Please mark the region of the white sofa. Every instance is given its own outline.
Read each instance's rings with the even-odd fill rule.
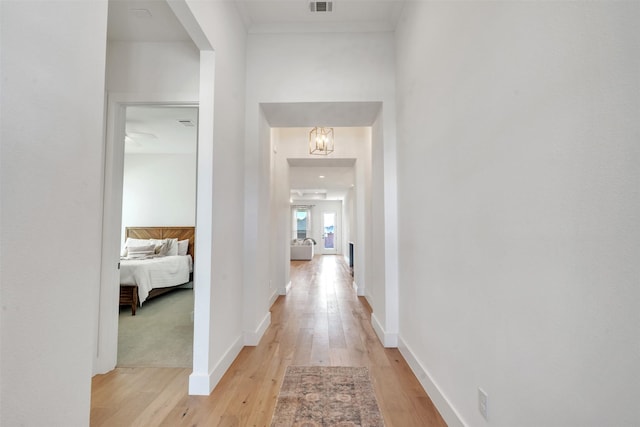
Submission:
[[[311,260],[314,255],[314,245],[310,242],[306,243],[301,244],[291,244],[291,251],[290,260]]]

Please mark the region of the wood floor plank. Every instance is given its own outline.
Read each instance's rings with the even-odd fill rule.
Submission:
[[[189,370],[182,368],[119,368],[107,374],[94,377],[92,385],[91,425],[95,427],[130,426],[235,426],[269,426],[286,367],[293,365],[365,366],[369,368],[375,393],[387,427],[442,427],[446,425],[397,349],[384,349],[371,326],[371,308],[365,298],[355,296],[349,270],[341,256],[317,256],[311,261],[291,261],[291,292],[286,296],[280,296],[271,307],[271,324],[257,347],[245,347],[209,396],[187,396]]]
[[[147,426],[158,425],[162,422],[181,399],[184,390],[188,388],[188,380],[189,370],[185,369],[182,371],[171,370],[163,384],[162,388],[158,390],[154,393],[154,398],[146,408],[140,412],[132,424],[135,426]]]

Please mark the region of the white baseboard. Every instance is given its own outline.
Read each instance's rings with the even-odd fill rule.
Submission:
[[[209,395],[213,390],[227,370],[243,348],[241,337],[239,337],[227,350],[223,356],[209,374],[192,373],[189,378],[189,395]]]
[[[269,307],[271,307],[276,300],[280,294],[280,290],[279,289],[275,289],[269,298]]]
[[[399,350],[413,372],[449,427],[465,427],[466,425],[453,406],[442,392],[427,370],[425,369],[405,342],[399,336]]]
[[[373,312],[371,318],[371,322],[374,329],[379,339],[385,348],[394,348],[398,347],[398,333],[390,333],[386,332],[377,318]]]
[[[270,321],[271,313],[267,312],[263,319],[260,323],[258,327],[255,331],[244,331],[244,346],[257,346],[269,325],[270,325]]]
[[[209,374],[198,373],[194,372],[189,376],[189,395],[209,395],[236,358],[244,346],[256,346],[264,334],[270,323],[271,312],[267,312],[261,323],[255,331],[245,332],[241,338],[240,336],[226,352]]]
[[[292,284],[290,280],[285,286],[280,288],[279,291],[279,295],[286,295],[290,292]]]
[[[359,287],[355,281],[355,279],[352,283],[352,286],[357,296],[365,296],[364,289]]]

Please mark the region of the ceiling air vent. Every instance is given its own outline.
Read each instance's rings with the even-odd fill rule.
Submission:
[[[331,1],[313,1],[309,3],[309,4],[311,12],[331,12],[332,10],[332,6],[333,2]]]

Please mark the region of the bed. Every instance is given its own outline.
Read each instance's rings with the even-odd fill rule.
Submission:
[[[136,314],[137,307],[142,305],[145,301],[173,290],[179,287],[183,287],[192,280],[193,263],[194,259],[195,227],[126,227],[125,232],[125,244],[120,263],[120,305],[131,306],[132,315]],[[177,250],[169,253],[157,253],[159,249],[167,239],[172,239],[173,244],[180,242],[181,255],[177,255]],[[144,252],[155,246],[155,252]],[[142,257],[138,254],[147,254]]]

